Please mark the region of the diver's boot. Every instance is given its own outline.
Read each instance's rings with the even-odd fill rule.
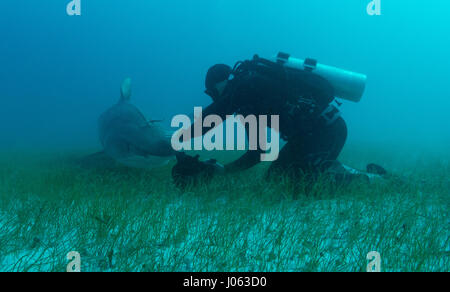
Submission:
[[[366,168],[367,173],[372,174],[378,175],[384,177],[388,175],[388,172],[382,166],[372,163],[370,164],[368,164]]]
[[[366,174],[357,170],[344,165],[338,161],[334,161],[330,163],[330,164],[326,172],[327,175],[331,176],[336,183],[343,185],[347,185],[354,182],[358,181],[362,183],[371,183],[370,177]]]

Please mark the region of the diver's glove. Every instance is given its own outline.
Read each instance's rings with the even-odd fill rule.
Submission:
[[[219,164],[216,160],[213,159],[205,161],[199,161],[199,155],[194,157],[187,155],[184,153],[178,153],[176,156],[177,160],[177,164],[173,167],[172,172],[172,177],[175,185],[180,189],[184,189],[190,186],[196,186],[202,183],[209,183],[215,175],[225,173],[225,169],[223,165]]]

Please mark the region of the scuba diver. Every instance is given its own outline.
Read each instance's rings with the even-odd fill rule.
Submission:
[[[347,126],[338,108],[340,104],[334,99],[342,90],[320,74],[320,70],[314,71],[319,66],[315,60],[308,59],[303,62],[301,70],[285,65],[290,59],[289,55],[280,53],[275,61],[261,58],[256,55],[253,59],[237,63],[233,68],[223,64],[214,65],[208,70],[205,82],[206,92],[214,102],[203,110],[203,115],[219,115],[224,121],[227,115],[239,114],[244,116],[251,115],[279,115],[279,136],[288,143],[280,151],[278,159],[271,164],[267,175],[269,179],[284,176],[296,177],[306,175],[313,180],[321,174],[329,173],[339,181],[348,181],[358,177],[367,177],[364,173],[349,168],[336,161],[347,140]],[[234,173],[248,169],[259,163],[262,150],[248,151],[238,159],[223,166],[212,160],[201,162],[198,156],[191,157],[183,153],[177,155],[178,163],[172,170],[174,181],[181,188],[190,183],[198,183],[199,179],[208,180],[217,173]],[[378,175],[385,175],[385,169],[372,163],[368,168],[368,172]],[[356,99],[361,97],[364,87],[359,84],[358,93],[350,98]],[[193,132],[195,122],[187,131]],[[348,75],[354,79],[356,75]],[[366,77],[362,76],[364,84]],[[207,132],[214,128],[208,128]]]

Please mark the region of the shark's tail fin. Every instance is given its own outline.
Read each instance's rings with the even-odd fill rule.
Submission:
[[[121,89],[121,100],[130,100],[131,96],[131,78],[127,78],[122,82]]]

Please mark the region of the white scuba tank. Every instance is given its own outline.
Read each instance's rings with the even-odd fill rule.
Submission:
[[[317,61],[312,59],[307,59],[305,60],[291,57],[290,55],[284,53],[280,53],[275,57],[268,60],[284,65],[289,68],[310,71],[324,78],[333,86],[336,97],[355,102],[359,102],[361,99],[364,92],[367,78],[367,76],[363,74],[357,73],[334,67],[317,63]]]

